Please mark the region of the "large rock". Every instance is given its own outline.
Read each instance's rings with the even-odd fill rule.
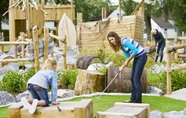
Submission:
[[[10,94],[6,92],[2,91],[0,91],[0,106],[5,105],[12,103],[15,103],[16,101],[13,95]]]
[[[22,97],[26,97],[27,99],[31,99],[32,97],[29,91],[25,91],[25,92],[18,94],[15,99],[16,99],[16,102],[22,101],[21,100]]]

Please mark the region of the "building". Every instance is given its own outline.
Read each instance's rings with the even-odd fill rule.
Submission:
[[[174,32],[176,31],[176,27],[174,26],[174,22],[175,21],[171,20],[166,21],[164,17],[158,18],[156,18],[152,17],[151,20],[151,25],[152,29],[156,29],[162,33],[165,38],[166,36],[166,32],[168,32],[168,37],[166,38],[174,38]]]

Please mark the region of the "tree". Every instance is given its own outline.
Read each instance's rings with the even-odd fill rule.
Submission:
[[[186,31],[186,0],[163,0],[162,3],[163,11],[166,17],[167,20],[170,15],[171,15],[175,21],[175,26],[179,27],[178,28],[178,32],[185,31]]]
[[[82,13],[83,15],[83,20],[84,22],[97,20],[101,20],[101,14],[102,16],[101,12],[103,7],[104,7],[108,10],[106,11],[109,12],[113,10],[115,8],[111,7],[111,1],[109,0],[75,0],[74,3],[75,1],[76,11],[75,9],[76,13]]]
[[[8,0],[1,0],[0,5],[0,20],[1,24],[0,25],[0,32],[2,32],[2,22],[8,23],[8,14],[7,14],[3,16],[4,13],[8,10],[9,6],[9,2],[6,1]]]
[[[153,16],[158,18],[159,17],[162,15],[162,9],[160,0],[156,0],[155,2],[154,0],[155,4],[150,4],[143,2],[142,6],[144,7],[145,13],[144,18],[146,30],[147,36],[147,40],[150,41],[150,33],[152,28],[151,27],[151,17]],[[132,0],[122,0],[121,4],[122,8],[126,14],[126,15],[130,15],[132,13],[139,3],[137,3]]]

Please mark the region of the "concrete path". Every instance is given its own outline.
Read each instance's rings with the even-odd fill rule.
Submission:
[[[186,88],[185,88],[175,91],[168,95],[169,94],[167,94],[163,96],[169,97],[175,99],[182,100],[186,101]]]

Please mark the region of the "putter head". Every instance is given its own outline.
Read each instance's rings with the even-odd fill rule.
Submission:
[[[94,97],[99,100],[100,100],[100,97],[96,97],[98,96]]]

